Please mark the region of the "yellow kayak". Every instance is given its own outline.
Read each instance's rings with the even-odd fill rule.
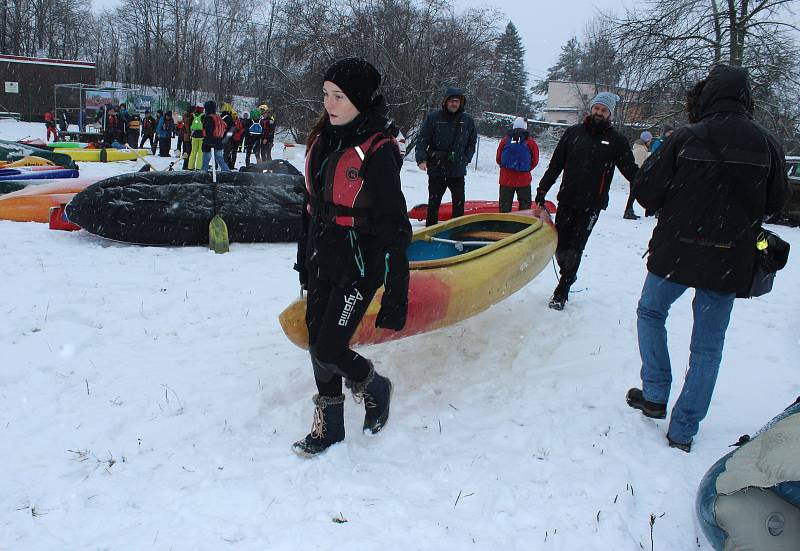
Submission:
[[[546,210],[536,207],[531,211],[518,211],[506,214],[495,213],[470,215],[443,222],[416,232],[407,251],[410,269],[408,318],[405,328],[398,332],[374,327],[383,291],[378,291],[351,340],[351,345],[374,344],[430,331],[454,324],[480,313],[525,286],[547,265],[555,251],[557,238],[555,229]],[[301,348],[308,348],[308,336],[305,321],[305,297],[294,301],[280,314],[279,321],[289,340]]]
[[[53,161],[36,156],[27,156],[12,162],[0,161],[0,167],[5,168],[25,167],[34,166],[56,166]]]
[[[134,150],[126,149],[120,150],[113,148],[105,148],[107,161],[118,161],[135,160],[146,155],[151,154],[151,151],[147,149],[138,149]],[[101,149],[59,149],[58,152],[71,157],[74,161],[89,162],[100,162]]]

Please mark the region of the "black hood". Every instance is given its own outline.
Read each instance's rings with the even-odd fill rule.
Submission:
[[[727,65],[717,65],[710,72],[699,98],[697,111],[701,118],[714,113],[727,112],[738,112],[751,114],[753,109],[752,93],[747,70]]]

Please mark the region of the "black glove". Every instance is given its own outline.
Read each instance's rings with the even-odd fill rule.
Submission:
[[[382,304],[376,319],[375,326],[380,328],[391,329],[395,331],[399,331],[403,329],[406,323],[408,306],[407,302],[397,303],[391,303]]]
[[[536,194],[534,202],[541,207],[545,207],[545,197],[546,193],[541,190],[537,190],[537,194]]]
[[[306,268],[302,267],[297,264],[295,264],[293,268],[299,273],[299,279],[300,285],[302,290],[306,290],[308,281],[308,272]]]

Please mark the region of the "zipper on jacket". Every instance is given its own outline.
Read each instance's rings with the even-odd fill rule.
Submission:
[[[363,279],[365,276],[365,266],[363,258],[362,252],[356,238],[354,230],[348,230],[348,236],[350,243],[351,247],[354,251],[354,257],[355,263],[359,271],[360,277]]]
[[[384,282],[384,286],[386,286],[388,278],[389,270],[389,263],[390,253],[387,252],[385,255],[385,263]]]

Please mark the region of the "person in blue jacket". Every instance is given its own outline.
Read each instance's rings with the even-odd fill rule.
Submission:
[[[440,109],[429,114],[424,121],[415,148],[415,159],[420,169],[428,172],[428,207],[426,227],[438,223],[438,215],[443,195],[446,190],[450,189],[453,205],[453,218],[462,216],[464,212],[466,168],[471,161],[476,149],[477,135],[473,118],[465,112],[466,99],[463,90],[459,88],[448,88]]]
[[[159,118],[156,129],[156,135],[158,139],[159,151],[159,157],[169,157],[172,137],[174,130],[174,123],[171,111],[167,111]]]

